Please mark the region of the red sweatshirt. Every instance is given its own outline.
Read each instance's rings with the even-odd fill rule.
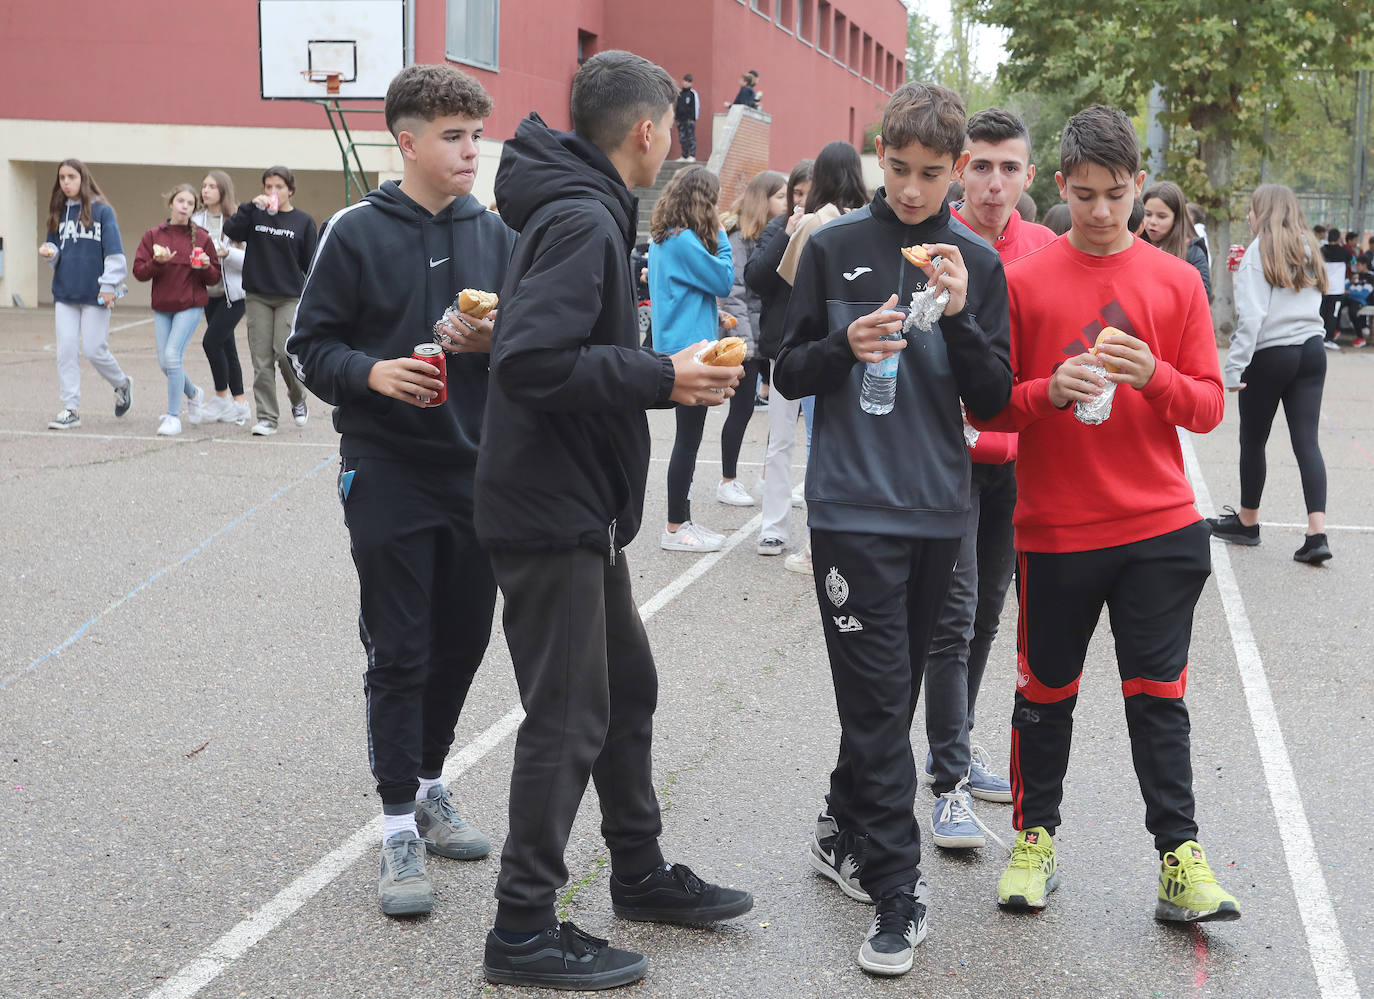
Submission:
[[[1222,419],[1224,396],[1209,307],[1193,266],[1138,239],[1127,250],[1103,258],[1078,251],[1064,236],[1007,266],[1014,385],[1010,405],[990,422],[973,421],[981,429],[1020,431],[1014,540],[1018,551],[1045,553],[1075,552],[1122,545],[1166,534],[1200,520],[1184,469],[1176,426],[1206,434]],[[1050,403],[1047,387],[1054,370],[1068,358],[1085,352],[1108,324],[1147,342],[1156,360],[1156,370],[1143,391],[1119,383],[1107,422],[1091,427]]]
[[[204,250],[210,260],[208,266],[198,269],[190,267],[190,258],[193,245],[185,225],[175,225],[166,222],[151,228],[143,235],[136,252],[133,268],[134,276],[141,281],[152,280],[151,303],[154,311],[175,312],[208,304],[207,288],[219,282],[221,274],[218,252],[208,232],[199,226],[194,227],[195,245]],[[164,263],[153,261],[152,246],[155,242],[176,252],[174,257]]]
[[[1053,241],[1056,237],[1053,231],[1042,225],[1024,221],[1018,210],[1013,209],[1011,216],[1001,235],[992,244],[1001,257],[1004,265]],[[1017,435],[1012,433],[983,432],[970,452],[971,459],[974,463],[993,465],[1004,464],[1015,460],[1017,456]],[[951,206],[951,213],[962,222],[969,223]]]

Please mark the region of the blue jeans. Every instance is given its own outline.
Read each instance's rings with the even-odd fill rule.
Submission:
[[[176,416],[180,413],[182,396],[193,398],[198,390],[184,370],[183,359],[189,340],[203,317],[204,307],[194,307],[173,313],[158,311],[154,313],[154,321],[157,355],[160,368],[167,375],[168,401],[168,414]]]

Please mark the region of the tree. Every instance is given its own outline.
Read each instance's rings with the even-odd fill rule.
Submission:
[[[1096,101],[1138,112],[1152,85],[1161,84],[1166,105],[1165,125],[1193,141],[1171,142],[1166,161],[1170,175],[1188,180],[1184,189],[1207,210],[1214,262],[1224,260],[1232,237],[1233,199],[1237,192],[1233,167],[1238,149],[1265,150],[1268,135],[1281,135],[1303,109],[1304,70],[1318,69],[1346,73],[1374,58],[1374,5],[1367,0],[1326,0],[1320,3],[1289,0],[1095,0],[958,0],[975,19],[1010,30],[1002,81],[1016,90],[1072,96],[1078,107]],[[1234,305],[1230,272],[1220,267],[1214,278],[1214,319],[1223,335],[1234,328]]]

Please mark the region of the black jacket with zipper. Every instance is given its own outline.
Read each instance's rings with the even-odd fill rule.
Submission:
[[[988,420],[1006,407],[1011,395],[1008,295],[1000,257],[987,243],[943,208],[919,225],[907,226],[892,213],[881,187],[871,204],[816,229],[802,252],[784,324],[784,336],[772,382],[788,399],[816,395],[806,493],[810,527],[826,530],[921,538],[951,538],[961,536],[969,503],[970,460],[963,434],[960,399],[972,415]],[[859,401],[865,369],[851,351],[847,333],[850,322],[879,308],[894,292],[902,309],[908,307],[913,292],[926,286],[926,274],[905,261],[899,249],[919,243],[957,244],[969,274],[966,308],[955,314],[941,317],[931,333],[910,332],[900,357],[894,409],[881,417],[862,412]]]
[[[629,255],[635,241],[637,202],[604,152],[575,134],[553,131],[533,112],[504,145],[494,189],[503,219],[520,234],[501,295],[501,313],[494,337],[484,442],[477,466],[475,523],[479,539],[487,548],[533,550],[587,547],[610,557],[635,537],[641,520],[650,453],[646,409],[668,405],[675,377],[669,357],[642,349]]]
[[[516,235],[470,194],[433,215],[404,194],[396,182],[388,181],[361,201],[336,213],[326,224],[304,288],[287,349],[304,384],[335,409],[333,417],[342,456],[415,460],[452,465],[476,465],[490,368],[486,354],[447,354],[447,402],[421,409],[369,389],[367,378],[376,361],[411,356],[415,345],[433,341],[433,327],[463,288],[491,290],[501,288]]]

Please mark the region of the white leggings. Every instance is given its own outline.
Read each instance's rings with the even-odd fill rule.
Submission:
[[[81,399],[79,358],[84,355],[96,370],[112,387],[118,388],[126,384],[126,376],[109,349],[108,342],[111,311],[102,305],[74,305],[58,302],[55,304],[56,352],[62,406],[78,413]]]

